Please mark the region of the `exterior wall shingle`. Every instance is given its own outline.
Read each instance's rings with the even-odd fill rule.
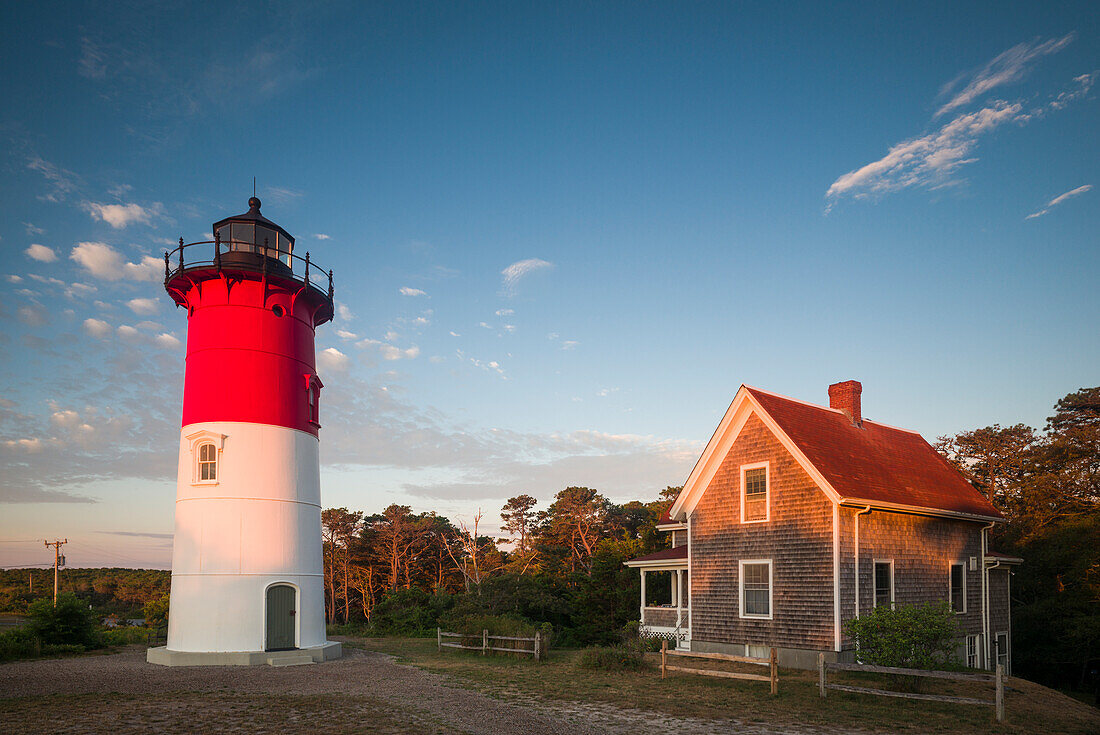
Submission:
[[[833,642],[832,591],[832,504],[756,415],[749,418],[691,516],[691,640],[730,644],[770,645],[799,649],[832,650]],[[744,619],[739,617],[738,582],[738,560],[772,558],[773,620]],[[743,525],[740,520],[741,465],[769,460],[769,487],[770,521]]]

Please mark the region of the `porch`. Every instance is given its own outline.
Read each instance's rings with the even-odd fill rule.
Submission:
[[[641,577],[640,592],[640,619],[639,634],[643,637],[667,640],[679,649],[690,649],[690,595],[687,547],[681,546],[657,552],[625,562],[626,566],[638,569]]]

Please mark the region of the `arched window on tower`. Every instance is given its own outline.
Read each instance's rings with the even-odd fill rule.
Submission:
[[[199,445],[198,450],[198,468],[197,477],[199,482],[217,482],[217,447],[212,443],[207,442]]]
[[[323,385],[319,378],[315,375],[305,374],[306,384],[306,391],[307,411],[308,421],[316,426],[320,426],[319,419],[319,413],[320,393]]]

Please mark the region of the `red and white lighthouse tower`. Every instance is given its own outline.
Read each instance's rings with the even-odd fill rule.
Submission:
[[[294,237],[260,214],[260,200],[252,197],[247,212],[213,224],[213,240],[183,245],[165,256],[165,288],[177,305],[187,310],[188,332],[182,425],[180,437],[170,608],[167,647],[150,649],[149,662],[176,665],[263,663],[280,659],[319,661],[341,655],[339,643],[326,642],[319,481],[320,379],[315,368],[315,328],[333,318],[333,275],[294,253]]]

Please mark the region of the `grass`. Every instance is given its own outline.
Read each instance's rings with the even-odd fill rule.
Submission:
[[[451,676],[465,686],[497,697],[602,703],[677,716],[768,724],[774,727],[814,726],[917,733],[1042,733],[1048,735],[1100,733],[1100,711],[1053,690],[1016,678],[1008,680],[1012,690],[1006,693],[1007,723],[995,724],[992,706],[962,705],[833,692],[824,700],[819,697],[816,672],[780,669],[779,695],[770,697],[766,683],[676,674],[662,680],[655,669],[646,672],[589,670],[578,665],[582,651],[551,651],[545,662],[537,664],[526,657],[489,656],[457,651],[437,652],[435,640],[349,638],[346,644],[396,656],[399,660],[430,671]],[[993,699],[993,684],[931,680],[922,682],[922,692]],[[873,675],[830,673],[830,682],[886,689],[894,688],[887,678]],[[710,661],[690,660],[682,662],[694,668],[717,668]]]

